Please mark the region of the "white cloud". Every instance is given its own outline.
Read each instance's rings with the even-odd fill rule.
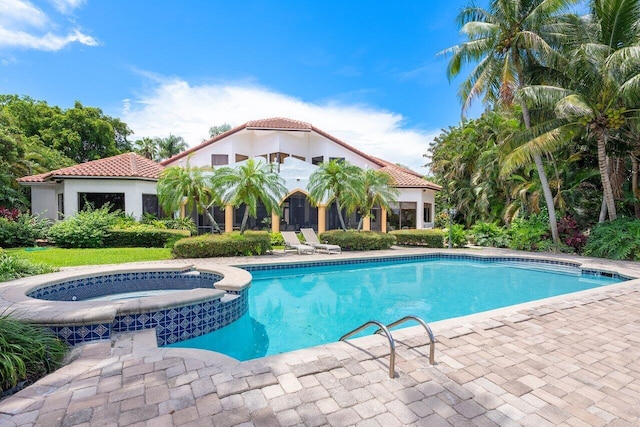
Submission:
[[[364,105],[350,105],[328,102],[321,104],[310,103],[254,85],[238,84],[218,84],[192,85],[180,79],[167,79],[156,82],[151,92],[123,102],[122,118],[134,131],[133,140],[145,137],[165,137],[172,133],[183,137],[190,146],[194,146],[208,138],[208,128],[225,123],[236,126],[252,120],[274,117],[284,117],[307,122],[362,151],[389,161],[402,164],[422,173],[426,173],[424,155],[427,151],[430,143],[440,130],[428,131],[404,128],[401,115]]]
[[[67,14],[84,4],[86,0],[50,0],[50,3],[53,4],[56,9],[63,14]]]
[[[69,28],[61,34],[57,29],[58,25],[40,9],[26,0],[0,0],[0,48],[16,48],[55,51],[59,50],[71,43],[78,43],[88,46],[95,46],[99,44],[95,38],[85,34],[76,28]],[[67,13],[82,4],[84,0],[54,0],[57,10],[63,13]]]

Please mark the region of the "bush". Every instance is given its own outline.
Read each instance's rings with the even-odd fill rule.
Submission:
[[[147,225],[139,225],[124,229],[113,229],[109,230],[108,234],[104,239],[104,247],[173,247],[177,241],[183,238],[189,237],[192,234],[187,230],[158,229]]]
[[[271,238],[268,232],[252,231],[246,231],[243,235],[238,232],[226,234],[210,234],[187,238],[182,239],[176,242],[173,249],[173,255],[178,258],[203,258],[210,257],[243,256],[260,255],[264,254],[271,249]]]
[[[616,260],[631,260],[640,261],[640,220],[627,218],[624,218],[598,224],[593,229],[584,248],[585,255]]]
[[[571,216],[567,216],[558,221],[558,232],[562,243],[572,248],[576,253],[581,253],[587,240],[586,236],[580,229],[579,225],[575,219]]]
[[[39,263],[34,263],[27,260],[12,256],[3,252],[0,249],[0,282],[2,282],[39,274],[43,274],[57,271],[57,269],[48,265]]]
[[[79,212],[70,218],[55,224],[49,230],[48,236],[57,246],[65,248],[98,248],[103,246],[110,229],[114,227],[119,221],[119,212],[109,212],[109,206],[104,206],[99,209],[90,209]]]
[[[271,245],[272,247],[279,246],[284,246],[285,244],[284,239],[281,233],[276,233],[270,232]]]
[[[468,242],[464,226],[460,224],[452,224],[450,230],[448,229],[444,231],[445,238],[448,246],[450,236],[452,242],[452,246],[457,248],[465,246]]]
[[[60,366],[67,350],[67,346],[43,328],[20,322],[3,315],[0,319],[0,387],[3,393],[22,382],[26,385],[51,372]]]
[[[525,219],[521,218],[517,218],[512,222],[508,231],[511,241],[509,248],[517,250],[536,251],[550,247],[542,241],[549,240],[549,231],[548,218],[544,215],[537,215],[535,214]]]
[[[413,230],[399,230],[389,232],[396,237],[396,241],[398,245],[419,246],[424,246],[432,248],[442,248],[444,245],[444,232],[440,229],[426,229],[420,230],[417,229]]]
[[[479,246],[503,248],[509,247],[510,242],[510,238],[506,230],[494,223],[479,222],[473,225],[468,233],[468,237],[471,242]]]
[[[143,224],[151,225],[156,228],[162,228],[180,230],[188,230],[192,236],[197,234],[197,228],[195,223],[191,217],[177,218],[167,218],[159,219],[155,216],[150,214],[144,214],[142,219],[140,222]]]
[[[391,234],[369,231],[360,231],[350,230],[346,231],[338,230],[327,231],[319,235],[320,241],[330,244],[339,245],[343,251],[359,251],[389,249],[396,241],[396,237]]]
[[[16,210],[8,210],[3,208],[5,213],[0,214],[0,246],[5,247],[26,247],[36,245],[36,240],[45,238],[47,230],[50,226],[49,220],[23,213],[15,214]]]

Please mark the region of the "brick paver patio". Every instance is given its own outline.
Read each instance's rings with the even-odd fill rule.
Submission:
[[[0,426],[234,426],[347,425],[388,427],[406,425],[443,426],[640,426],[640,285],[617,285],[568,297],[433,324],[437,339],[436,366],[429,365],[427,339],[419,326],[393,332],[397,346],[396,377],[388,378],[388,346],[384,337],[374,336],[243,362],[214,353],[197,350],[156,348],[154,331],[122,335],[115,341],[88,344],[76,349],[79,354],[75,361],[13,396],[0,402]]]

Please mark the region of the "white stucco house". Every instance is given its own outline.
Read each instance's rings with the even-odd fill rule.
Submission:
[[[384,231],[407,228],[432,228],[433,222],[435,193],[442,188],[426,180],[418,173],[365,153],[308,123],[284,118],[272,118],[247,122],[158,164],[135,153],[127,153],[37,175],[20,178],[17,182],[31,188],[32,212],[56,220],[71,216],[82,209],[87,202],[99,207],[107,202],[138,219],[145,213],[159,214],[156,185],[161,172],[167,166],[230,166],[255,158],[271,163],[283,178],[288,192],[282,203],[282,215],[278,216],[259,207],[257,218],[251,219],[250,228],[263,229],[270,223],[272,230],[298,230],[305,227],[312,227],[318,232],[340,228],[335,203],[328,199],[315,206],[309,203],[307,185],[310,177],[320,163],[340,158],[359,167],[385,171],[391,176],[400,193],[390,212],[375,206],[370,219],[364,221],[364,230]],[[222,229],[228,232],[240,226],[244,206],[211,207],[211,212]],[[195,220],[200,232],[210,231],[212,227],[206,215],[186,212]],[[360,218],[354,213],[348,220],[350,226],[355,227]]]
[[[364,221],[364,229],[380,231],[405,228],[432,228],[433,222],[435,193],[442,188],[426,180],[418,173],[365,153],[308,123],[284,118],[272,118],[247,122],[160,163],[165,167],[174,166],[232,166],[251,158],[261,158],[273,165],[284,179],[288,194],[282,202],[283,212],[281,217],[259,210],[257,219],[251,221],[252,228],[263,228],[265,223],[270,222],[273,230],[297,230],[304,227],[311,227],[319,232],[339,228],[336,207],[332,200],[323,201],[316,207],[309,204],[307,186],[309,177],[320,163],[336,159],[342,159],[359,167],[385,171],[391,175],[399,192],[398,202],[393,205],[391,213],[375,207],[370,221]],[[243,211],[241,207],[227,206],[223,208],[211,208],[216,221],[228,232],[240,225]],[[200,230],[204,231],[211,228],[206,216],[194,214],[193,215]],[[351,226],[355,226],[359,218],[354,214],[350,219]]]
[[[159,213],[156,188],[157,180],[164,167],[156,162],[134,153],[127,153],[89,162],[41,174],[23,177],[17,180],[20,184],[31,188],[31,204],[32,212],[55,221],[70,216],[83,209],[86,203],[90,203],[95,207],[100,207],[108,201],[115,208],[132,215],[139,220],[144,212],[155,214]]]

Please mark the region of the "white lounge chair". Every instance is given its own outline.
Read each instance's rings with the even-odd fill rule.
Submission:
[[[335,253],[341,253],[341,247],[338,245],[329,244],[320,242],[315,232],[312,228],[302,228],[300,229],[305,239],[307,244],[313,246],[315,249],[325,251],[330,254]]]
[[[288,249],[297,250],[299,254],[305,253],[309,253],[313,254],[316,250],[313,246],[302,244],[294,231],[282,231],[281,234],[283,237],[285,244],[285,251]]]

